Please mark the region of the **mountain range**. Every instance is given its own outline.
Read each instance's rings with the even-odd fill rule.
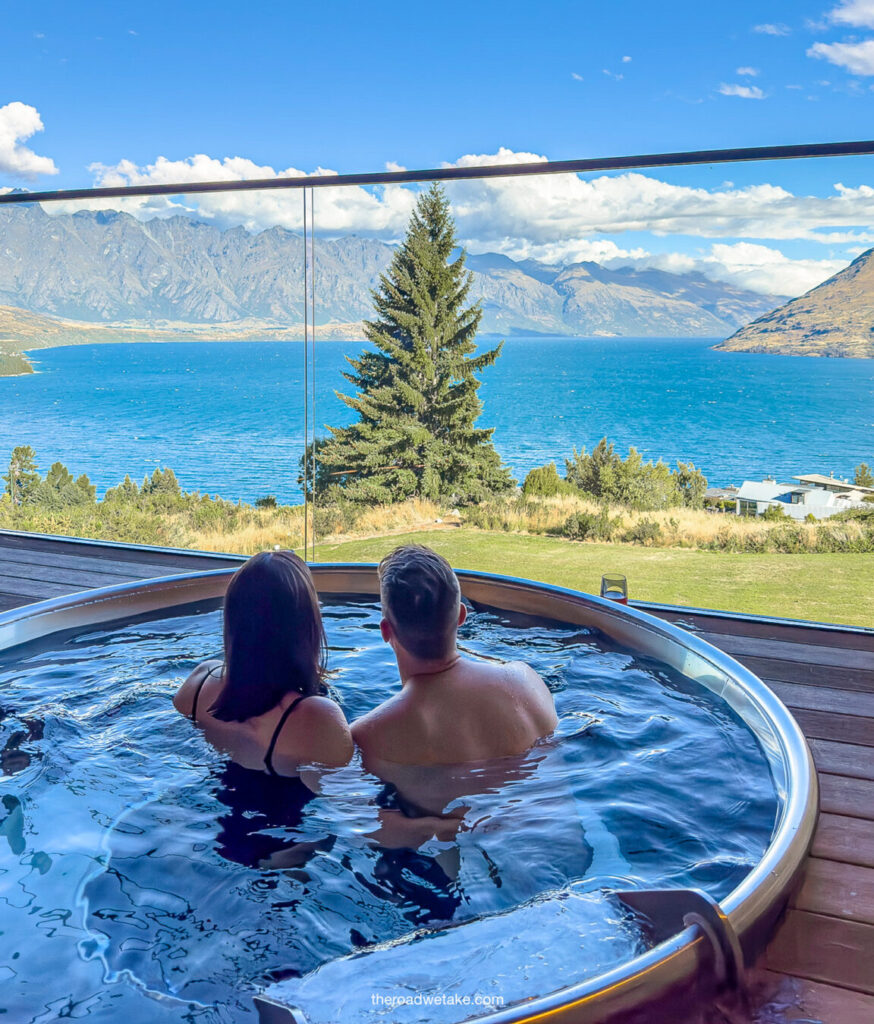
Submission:
[[[874,249],[870,249],[858,257],[846,268],[805,294],[760,317],[731,336],[717,348],[728,351],[768,352],[793,355],[874,358]]]
[[[124,333],[131,330],[174,336],[265,338],[300,336],[303,296],[303,246],[300,234],[276,227],[253,234],[240,227],[225,230],[182,216],[142,222],[121,211],[84,211],[50,217],[39,205],[3,208],[0,253],[0,305],[20,312],[0,317],[0,337],[23,348],[28,339],[15,333],[23,313],[63,319],[68,340],[79,329],[95,341],[94,325],[102,325],[101,340],[135,340]],[[608,268],[590,261],[559,267],[495,254],[469,255],[467,264],[474,274],[472,296],[484,306],[481,333],[507,335],[723,337],[778,305],[785,297],[756,294],[694,273],[676,274],[653,269]],[[318,336],[360,337],[360,321],[372,315],[371,291],[392,256],[393,247],[376,240],[351,236],[332,240],[316,239],[316,291]]]

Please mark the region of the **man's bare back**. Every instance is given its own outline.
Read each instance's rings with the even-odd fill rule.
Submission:
[[[522,662],[500,664],[482,663],[463,658],[456,653],[450,665],[441,671],[402,677],[402,691],[356,722],[353,727],[353,737],[360,747],[366,760],[369,754],[397,764],[414,765],[454,764],[506,757],[521,754],[554,729],[557,721],[551,694],[537,673]]]
[[[429,769],[519,756],[556,728],[557,720],[551,693],[537,673],[523,662],[499,663],[478,661],[461,656],[456,645],[457,627],[466,620],[466,607],[461,603],[458,582],[446,561],[425,547],[407,546],[392,553],[379,565],[383,608],[382,635],[396,653],[402,691],[354,723],[351,732],[362,753],[365,767],[410,797],[412,776],[435,784],[411,787],[418,791],[434,790],[422,809],[427,813],[439,813],[454,795],[435,783],[438,776],[447,774]]]

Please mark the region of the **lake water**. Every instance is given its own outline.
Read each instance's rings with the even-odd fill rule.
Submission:
[[[781,479],[812,472],[849,476],[860,462],[874,463],[874,360],[826,359],[714,352],[709,340],[562,339],[510,339],[496,365],[484,373],[482,426],[495,427],[495,446],[521,482],[528,469],[554,459],[560,467],[575,445],[590,448],[606,434],[623,454],[633,445],[647,458],[695,462],[713,484],[734,484],[772,474]],[[157,466],[172,466],[184,487],[246,500],[270,493],[285,501],[299,498],[298,462],[303,449],[303,343],[215,343],[79,346],[34,352],[37,374],[0,380],[0,464],[17,444],[31,444],[42,470],[61,459],[75,475],[86,472],[101,493],[129,473],[137,480]],[[345,356],[361,352],[362,342],[321,342],[316,349],[316,423],[343,427],[355,417],[333,392],[351,388],[342,377]]]

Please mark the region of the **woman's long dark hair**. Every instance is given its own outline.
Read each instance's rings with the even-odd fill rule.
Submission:
[[[278,705],[288,693],[309,695],[325,692],[322,680],[325,669],[327,645],[316,590],[307,564],[290,550],[259,553],[247,561],[233,576],[227,590],[224,607],[224,684],[221,694],[209,710],[214,717],[223,721],[243,721],[262,715]]]

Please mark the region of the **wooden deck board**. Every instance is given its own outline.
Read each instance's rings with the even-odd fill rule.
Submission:
[[[832,648],[846,648],[874,652],[874,632],[857,627],[827,626],[820,630],[792,620],[751,618],[746,616],[726,616],[714,611],[704,611],[696,609],[673,609],[664,607],[657,613],[660,617],[697,633],[710,632],[716,634],[752,637],[790,642],[796,640],[805,643],[817,643],[816,637],[828,638],[822,641]],[[648,603],[642,602],[642,606],[646,607]]]
[[[769,686],[789,707],[797,709],[825,711],[865,718],[874,719],[874,692],[861,692],[847,690],[835,687],[811,686],[765,679]],[[874,673],[872,673],[872,688],[874,688]]]
[[[874,780],[874,747],[810,738],[809,743],[818,771]]]
[[[796,661],[785,661],[774,658],[765,658],[735,654],[731,655],[761,678],[771,681],[830,688],[837,687],[844,690],[852,690],[870,693],[874,684],[874,666],[870,669],[861,669],[844,666],[840,668]]]
[[[841,918],[791,909],[764,956],[763,965],[769,969],[867,994],[874,995],[874,926]]]
[[[647,610],[688,629],[731,654],[766,681],[791,710],[808,737],[820,777],[822,810],[804,880],[754,975],[755,1019],[816,1020],[838,1024],[874,1019],[874,703],[874,632],[847,627],[824,627],[690,610],[647,606]],[[206,569],[237,567],[240,557],[36,537],[0,531],[0,610],[94,586]],[[771,1009],[791,1012],[790,1017],[767,1016]]]
[[[793,714],[807,737],[868,746],[874,746],[874,724],[871,719],[820,711],[792,708]]]
[[[100,572],[132,578],[141,576],[145,573],[167,574],[168,562],[157,558],[136,561],[121,557],[110,559],[96,559],[88,555],[76,554],[59,554],[40,551],[29,554],[19,549],[7,549],[2,546],[2,538],[0,538],[0,576],[16,574],[22,564],[49,571],[56,569],[85,572]]]
[[[129,571],[112,571],[103,569],[103,562],[98,570],[93,567],[87,569],[65,566],[29,565],[24,562],[2,561],[0,565],[0,571],[4,579],[12,581],[23,580],[63,584],[73,587],[77,590],[109,586],[129,580],[134,575]],[[166,575],[166,566],[154,566],[150,568],[156,576]],[[114,563],[105,563],[110,566]]]
[[[845,863],[874,868],[874,829],[869,821],[861,818],[832,814],[825,812],[820,814],[811,852],[813,856]]]
[[[790,662],[810,663],[837,668],[856,668],[874,672],[874,654],[869,650],[853,648],[836,649],[826,645],[823,637],[817,636],[816,641],[804,643],[796,641],[774,640],[754,637],[707,632],[698,634],[704,639],[730,654],[737,656],[771,657]]]
[[[838,916],[846,920],[851,920],[874,925],[874,869],[811,857],[808,863],[803,886],[792,901],[792,906],[798,909],[829,916]]]
[[[874,781],[824,773],[819,775],[820,787],[820,798],[822,810],[831,813],[871,820],[874,809]]]
[[[874,1020],[874,996],[864,994],[767,970],[759,970],[754,973],[753,982],[754,1004],[759,1010],[756,1019],[773,1024],[779,1020],[782,1024],[866,1024]]]

